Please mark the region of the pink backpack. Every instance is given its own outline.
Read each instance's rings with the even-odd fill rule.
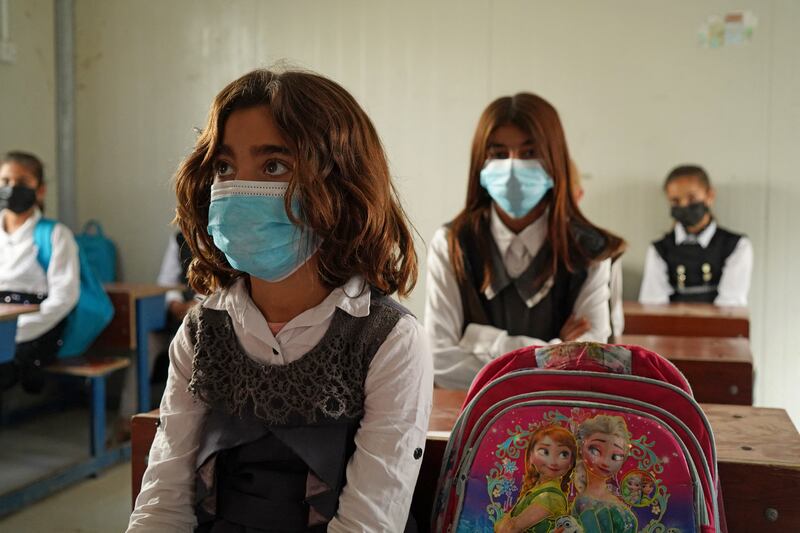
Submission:
[[[566,343],[544,347],[527,347],[499,357],[483,368],[472,384],[445,451],[432,521],[433,532],[510,531],[576,533],[682,532],[725,533],[712,431],[685,378],[669,360],[638,346]]]

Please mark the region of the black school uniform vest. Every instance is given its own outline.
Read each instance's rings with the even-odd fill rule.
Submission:
[[[725,262],[736,247],[742,235],[733,233],[718,226],[706,249],[696,242],[677,244],[674,230],[666,235],[660,240],[653,243],[654,248],[667,265],[670,284],[674,291],[670,298],[670,302],[704,302],[713,303],[718,295],[718,286]]]
[[[561,329],[572,313],[576,299],[587,277],[587,272],[584,267],[570,273],[560,261],[553,277],[543,281],[538,275],[552,259],[552,251],[546,242],[524,272],[514,279],[509,276],[505,268],[502,257],[491,234],[488,219],[483,219],[479,226],[481,237],[490,244],[490,257],[493,276],[491,287],[495,295],[491,300],[487,298],[481,288],[483,281],[483,258],[479,251],[476,236],[465,230],[459,237],[467,279],[459,283],[464,319],[462,333],[470,323],[490,325],[505,330],[511,335],[523,335],[548,340],[559,337]],[[595,255],[605,248],[605,239],[593,230],[575,226],[570,229],[576,234],[580,242]],[[532,299],[535,303],[531,308],[525,303]]]
[[[188,391],[210,407],[202,433],[197,458],[195,509],[199,532],[227,533],[286,532],[323,532],[336,513],[340,494],[346,482],[345,475],[346,466],[355,449],[354,437],[364,413],[364,384],[372,358],[406,310],[394,301],[373,292],[369,316],[354,317],[337,308],[329,328],[317,346],[297,360],[285,365],[266,365],[248,358],[240,345],[227,312],[196,306],[190,312],[187,326],[194,341],[193,371]],[[416,530],[410,517],[407,532]]]

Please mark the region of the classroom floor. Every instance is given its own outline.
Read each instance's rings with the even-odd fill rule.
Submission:
[[[0,520],[0,533],[97,533],[120,532],[125,530],[130,513],[130,486],[131,470],[130,463],[126,462],[111,468],[95,479],[89,479],[55,494],[37,503]]]
[[[126,461],[103,472],[96,478],[89,478],[10,515],[0,519],[0,533],[103,533],[125,530],[130,510],[130,462]],[[0,432],[0,492],[4,492],[87,456],[87,441],[88,413],[80,409],[38,417],[29,423],[1,427]],[[60,435],[58,440],[52,438],[53,434]]]

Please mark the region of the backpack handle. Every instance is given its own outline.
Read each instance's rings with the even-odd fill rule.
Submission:
[[[82,233],[90,235],[92,234],[103,237],[105,236],[100,222],[95,219],[89,219],[85,224],[82,229]]]
[[[535,353],[536,364],[540,369],[557,370],[576,370],[599,371],[621,374],[632,374],[632,352],[624,346],[587,342],[566,342],[554,345],[536,348]]]

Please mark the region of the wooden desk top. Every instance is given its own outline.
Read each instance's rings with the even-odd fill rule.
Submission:
[[[732,337],[691,337],[647,335],[623,335],[614,339],[615,343],[641,346],[671,360],[693,360],[738,362],[752,364],[753,360],[748,338]]]
[[[40,305],[30,304],[10,304],[0,303],[0,321],[6,321],[14,319],[20,315],[38,311]]]
[[[180,289],[180,286],[170,287],[165,287],[154,284],[142,283],[119,282],[103,284],[105,289],[109,294],[127,294],[134,299],[143,298],[165,294],[169,291],[175,289]]]
[[[647,305],[634,302],[623,302],[625,321],[625,331],[629,334],[664,335],[712,337],[749,337],[749,310],[743,307],[720,307],[704,303],[684,303],[657,305]]]
[[[705,303],[683,303],[661,304],[643,304],[631,301],[623,301],[623,309],[625,315],[649,315],[665,317],[685,317],[700,318],[749,320],[749,310],[745,307],[723,307]]]
[[[755,464],[800,470],[800,435],[785,410],[735,405],[703,404],[702,407],[708,418],[714,432],[719,462]],[[428,440],[447,441],[451,430],[456,421],[466,393],[459,390],[434,389],[433,408],[429,425]]]
[[[785,410],[735,405],[703,404],[702,406],[711,424],[715,437],[719,463],[733,463],[754,464],[800,470],[800,435]],[[442,389],[436,388],[433,397],[433,408],[429,424],[428,441],[447,441],[460,412],[461,405],[466,395],[466,391]],[[143,421],[158,419],[159,412],[157,409],[150,412],[136,415],[135,419]]]
[[[708,417],[715,435],[719,462],[755,464],[800,470],[800,435],[785,410],[773,408],[760,408],[736,405],[703,404],[702,407]]]

